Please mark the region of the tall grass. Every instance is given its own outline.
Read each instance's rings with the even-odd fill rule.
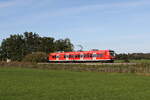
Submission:
[[[130,63],[150,63],[150,59],[142,59],[140,60],[129,60]],[[115,63],[125,63],[125,61],[123,60],[115,60]]]
[[[150,73],[150,63],[145,63],[129,64],[121,64],[115,65],[117,64],[113,65],[114,64],[108,65],[103,64],[99,65],[93,65],[77,64],[39,64],[41,65],[34,63],[30,63],[14,62],[9,63],[1,62],[0,63],[0,67],[12,67],[29,68],[34,68],[43,69],[60,70],[66,70],[77,71],[81,71],[98,72],[109,72],[126,73]]]

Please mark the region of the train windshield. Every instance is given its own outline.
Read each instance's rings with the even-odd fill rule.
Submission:
[[[115,52],[111,50],[109,51],[111,56],[115,56]]]

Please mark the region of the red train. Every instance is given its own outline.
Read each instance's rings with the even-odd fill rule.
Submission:
[[[113,62],[115,58],[115,52],[112,50],[93,50],[91,51],[86,51],[70,52],[62,52],[50,53],[49,56],[49,61],[52,62],[56,62],[54,63],[58,62],[60,63],[63,62],[65,63],[70,62]]]

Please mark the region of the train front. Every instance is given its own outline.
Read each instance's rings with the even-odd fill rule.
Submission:
[[[113,50],[109,50],[109,52],[110,56],[109,56],[111,60],[111,62],[115,62],[114,61],[116,58],[116,54]]]

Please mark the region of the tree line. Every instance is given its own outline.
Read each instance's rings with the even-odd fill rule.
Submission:
[[[0,60],[12,59],[10,60],[15,61],[22,61],[25,56],[29,54],[31,54],[37,52],[43,52],[47,54],[52,52],[63,51],[67,52],[68,51],[73,51],[73,45],[70,40],[69,38],[56,40],[52,37],[43,37],[39,36],[39,34],[31,32],[24,32],[23,34],[19,34],[11,35],[8,38],[4,39],[3,40],[0,46]]]
[[[46,55],[48,55],[48,53],[60,51],[65,51],[65,52],[69,51],[73,51],[74,49],[74,47],[69,38],[56,40],[52,37],[43,37],[39,36],[39,34],[31,32],[25,32],[22,34],[17,34],[11,35],[7,38],[2,40],[0,47],[0,61],[8,59],[10,59],[13,61],[22,61],[23,59],[27,59],[31,61],[38,60],[36,61],[40,60],[39,58],[43,58],[41,60],[42,62],[45,56]],[[125,61],[131,60],[150,59],[150,53],[130,53],[126,54],[124,53],[120,53],[122,54],[117,54],[116,57],[119,60],[127,60]],[[37,59],[32,59],[35,58]]]
[[[137,60],[146,59],[150,59],[150,53],[130,53],[124,54],[126,53],[120,53],[122,54],[117,54],[116,57],[118,60]]]

